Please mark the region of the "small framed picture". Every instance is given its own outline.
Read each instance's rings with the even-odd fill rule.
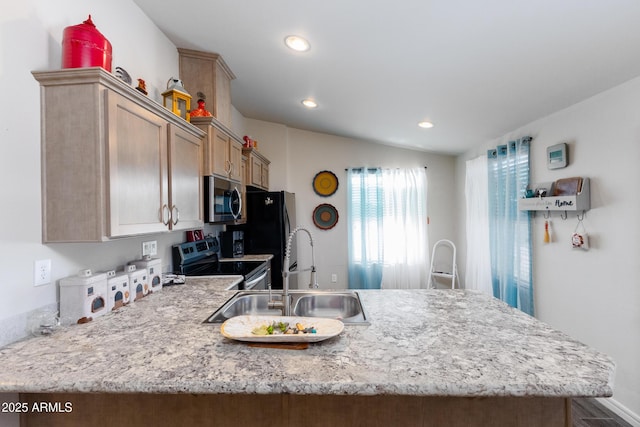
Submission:
[[[548,169],[557,169],[566,167],[568,165],[567,150],[567,143],[561,143],[551,146],[547,147],[547,163]]]

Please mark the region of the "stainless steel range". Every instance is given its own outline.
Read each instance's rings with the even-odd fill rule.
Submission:
[[[175,273],[191,277],[201,277],[231,275],[239,275],[245,278],[238,286],[237,289],[256,290],[267,289],[270,283],[270,274],[269,263],[265,261],[220,260],[218,254],[220,249],[218,239],[214,237],[208,237],[202,240],[174,245],[172,249],[173,257],[173,264]]]

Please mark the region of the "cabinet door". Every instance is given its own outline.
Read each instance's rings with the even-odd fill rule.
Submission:
[[[262,187],[262,161],[256,157],[251,156],[251,185],[259,187]]]
[[[169,143],[169,175],[170,209],[171,215],[170,226],[172,230],[180,230],[203,226],[203,205],[202,152],[202,143],[201,139],[169,123],[168,127]]]
[[[230,166],[231,168],[229,178],[236,181],[243,181],[242,166],[242,145],[237,141],[233,139],[230,139],[229,152]]]
[[[214,128],[214,134],[211,159],[213,166],[213,173],[221,176],[228,177],[229,175],[230,167],[229,148],[230,138],[226,133]]]
[[[107,234],[112,237],[167,231],[168,210],[169,206],[168,193],[167,148],[167,122],[146,109],[111,91],[106,91],[107,109],[108,184],[109,216]]]
[[[263,162],[261,170],[261,181],[262,187],[267,190],[268,190],[269,186],[269,166]]]

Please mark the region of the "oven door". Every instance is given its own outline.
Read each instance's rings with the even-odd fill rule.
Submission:
[[[232,222],[241,218],[242,212],[242,202],[241,193],[236,183],[221,178],[210,176],[205,177],[205,193],[206,197],[205,206],[205,217],[208,223],[219,223]]]

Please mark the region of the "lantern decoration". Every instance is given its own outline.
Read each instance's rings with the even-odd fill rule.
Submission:
[[[162,93],[164,107],[170,110],[177,115],[190,122],[190,109],[191,97],[184,87],[181,80],[173,78],[170,78],[167,83],[167,90]]]

